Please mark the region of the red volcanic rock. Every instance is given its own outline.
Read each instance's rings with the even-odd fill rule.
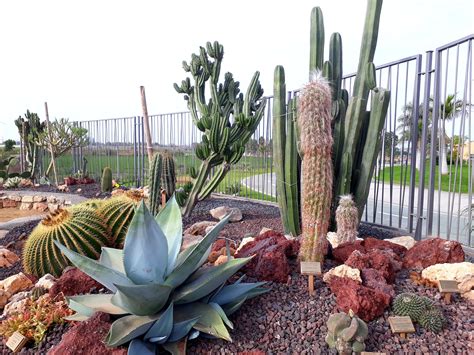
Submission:
[[[371,268],[366,268],[361,271],[362,283],[363,285],[376,290],[384,293],[390,296],[391,300],[395,295],[395,291],[393,286],[388,284],[386,280],[383,275],[383,273],[375,269]]]
[[[111,355],[127,355],[127,349],[123,347],[117,348],[109,348],[104,344],[104,340],[111,326],[109,315],[104,313],[95,313],[89,320],[78,323],[64,334],[60,343],[52,348],[48,353],[50,355],[77,354]]]
[[[441,263],[452,263],[463,262],[465,259],[465,255],[462,247],[460,243],[455,241],[449,241],[439,238],[434,238],[420,241],[406,253],[403,261],[406,268],[425,268],[429,266]]]
[[[383,314],[385,308],[389,306],[390,302],[390,296],[382,291],[362,285],[352,279],[335,276],[331,278],[329,285],[332,291],[336,296],[336,301],[338,308],[342,311],[347,313],[350,309],[362,319],[367,322],[379,317]]]
[[[363,253],[357,250],[354,251],[346,261],[345,264],[353,268],[361,270],[368,268],[379,270],[388,283],[393,283],[395,279],[395,273],[400,270],[395,267],[400,264],[394,264],[391,259],[397,256],[394,253],[388,250],[383,250],[375,249],[367,253]]]
[[[344,263],[352,253],[354,250],[358,250],[362,252],[365,252],[365,248],[363,247],[362,242],[361,240],[356,240],[356,241],[344,243],[335,248],[334,248],[332,253],[335,260],[339,262]]]
[[[80,270],[76,268],[70,268],[64,272],[61,276],[49,291],[51,296],[54,297],[62,292],[64,296],[69,296],[81,294],[85,294],[90,293],[92,289],[100,289],[105,287],[84,273]]]
[[[287,257],[297,257],[299,246],[298,240],[287,240],[283,234],[273,231],[268,231],[258,236],[254,240],[244,245],[234,256],[238,258],[256,255],[243,269],[248,275],[262,280],[282,282],[283,283],[287,281],[290,270]]]
[[[407,250],[404,246],[390,242],[391,241],[376,239],[377,238],[368,237],[362,241],[362,244],[367,252],[368,251],[375,249],[386,250],[391,250],[400,257],[403,257]]]

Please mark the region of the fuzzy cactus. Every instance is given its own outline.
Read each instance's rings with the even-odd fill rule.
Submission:
[[[339,354],[346,354],[359,353],[365,350],[365,340],[368,335],[368,328],[366,323],[355,315],[351,310],[349,314],[343,313],[332,314],[329,318],[327,322],[328,333],[325,339],[330,348],[335,348]]]
[[[104,192],[111,192],[113,187],[112,184],[112,171],[111,171],[110,167],[106,167],[103,171],[101,181],[101,191]]]
[[[332,147],[333,143],[331,124],[331,90],[326,80],[319,75],[315,75],[313,80],[304,87],[298,99],[298,112],[297,121],[300,134],[299,150],[302,158],[301,174],[302,178],[302,241],[300,252],[300,259],[304,261],[323,261],[326,253],[328,243],[326,237],[330,221],[331,204],[333,185]]]
[[[357,237],[358,233],[359,217],[359,213],[351,195],[345,195],[340,197],[339,204],[336,210],[337,237],[339,244],[347,242],[355,241]]]

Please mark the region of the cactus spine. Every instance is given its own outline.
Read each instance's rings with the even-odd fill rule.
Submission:
[[[298,116],[297,121],[300,134],[300,154],[302,158],[302,232],[303,236],[300,254],[301,261],[318,261],[322,262],[327,251],[327,241],[326,236],[329,225],[331,208],[333,172],[332,159],[332,148],[333,140],[331,126],[331,91],[327,82],[322,77],[315,77],[313,81],[309,82],[303,89],[298,99]]]
[[[358,233],[359,217],[358,210],[355,204],[351,195],[340,196],[339,202],[339,206],[337,207],[336,214],[337,232],[338,242],[341,244],[347,242],[355,241],[357,237]]]
[[[72,250],[89,257],[98,258],[101,252],[101,247],[110,245],[110,235],[107,226],[101,217],[97,215],[92,208],[74,206],[65,210],[60,209],[50,214],[38,224],[38,226],[32,231],[25,244],[23,252],[23,264],[25,272],[40,277],[45,274],[49,273],[55,276],[60,276],[64,268],[70,264],[68,261],[54,244],[54,240],[58,240]]]
[[[359,353],[365,350],[365,340],[368,335],[368,328],[366,323],[355,315],[351,310],[348,314],[342,313],[332,314],[329,318],[327,322],[328,333],[325,339],[330,348],[335,348],[339,354],[346,354]]]
[[[149,201],[150,210],[151,214],[155,216],[159,212],[159,208],[161,204],[161,182],[162,168],[163,160],[161,154],[155,154],[153,157],[149,175],[149,188],[150,192]]]
[[[110,168],[111,167],[105,167],[102,174],[101,181],[101,191],[104,192],[111,192],[113,187],[112,184],[112,172]]]
[[[172,154],[168,152],[164,152],[162,159],[162,164],[163,168],[162,169],[161,181],[162,187],[166,193],[167,201],[175,192],[176,186],[176,182],[175,163]]]

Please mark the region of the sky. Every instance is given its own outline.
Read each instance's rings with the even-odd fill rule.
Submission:
[[[205,0],[157,1],[136,0],[132,1],[89,1],[16,0],[0,2],[0,141],[8,138],[19,139],[13,120],[29,109],[44,118],[44,101],[48,102],[50,118],[66,117],[72,120],[88,120],[141,115],[140,85],[145,85],[149,114],[156,114],[187,110],[184,99],[173,90],[173,83],[186,78],[181,63],[208,41],[219,40],[225,51],[221,74],[230,70],[245,89],[255,70],[261,71],[261,82],[267,96],[272,94],[273,72],[275,65],[284,65],[288,89],[299,89],[308,77],[310,11],[315,6],[320,6],[323,10],[327,43],[331,33],[336,31],[342,34],[345,73],[355,72],[357,64],[366,6],[366,0],[230,1]],[[474,0],[385,0],[383,5],[375,64],[381,64],[426,51],[473,33]]]

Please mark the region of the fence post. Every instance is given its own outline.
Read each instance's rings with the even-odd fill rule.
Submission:
[[[134,117],[133,120],[133,152],[134,150],[133,159],[133,177],[135,185],[137,185],[138,181],[137,172],[137,145],[136,126],[136,118],[138,117]]]
[[[424,91],[423,112],[421,146],[420,159],[419,183],[418,196],[417,219],[417,223],[415,233],[415,240],[421,240],[424,212],[423,203],[424,205],[424,189],[425,167],[424,160],[426,156],[426,148],[428,128],[429,107],[430,95],[432,60],[433,51],[427,51],[426,53],[425,76]],[[412,119],[418,123],[418,116]]]
[[[418,139],[419,141],[418,132],[419,102],[421,82],[422,68],[422,56],[417,54],[416,63],[416,68],[414,89],[413,104],[413,111],[412,113],[413,117],[411,138],[411,144],[410,173],[410,188],[409,192],[408,221],[408,230],[411,234],[413,231],[414,204],[415,196],[416,174],[416,154],[418,146]]]

